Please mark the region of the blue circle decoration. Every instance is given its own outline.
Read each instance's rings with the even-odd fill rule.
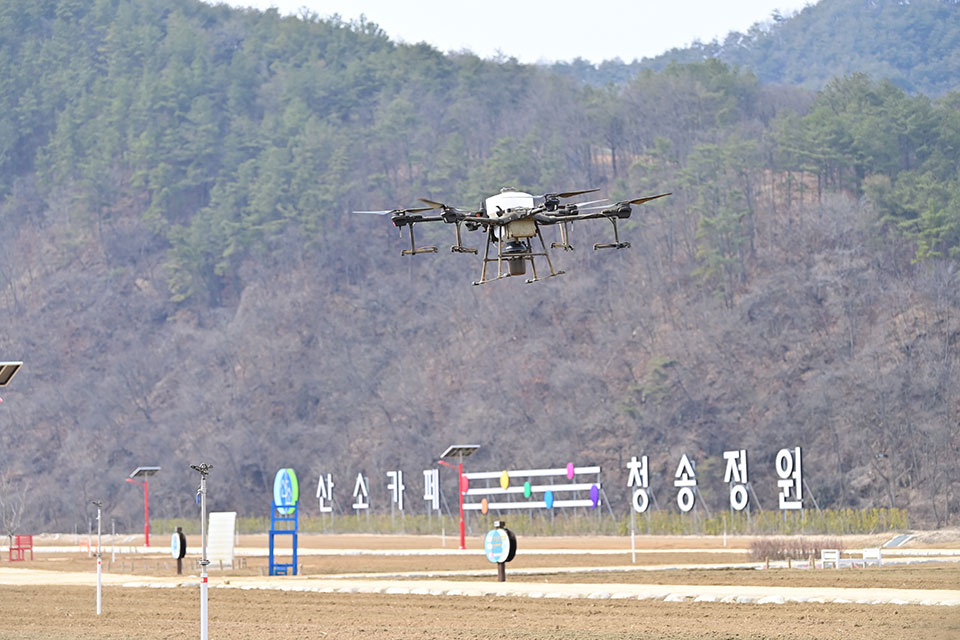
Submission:
[[[599,488],[595,484],[590,487],[590,497],[592,504],[590,509],[596,508],[599,502]]]
[[[283,468],[278,471],[275,477],[273,492],[274,502],[277,506],[279,512],[286,515],[294,511],[293,507],[298,502],[299,496],[299,489],[297,477],[295,471],[291,468]]]
[[[554,495],[552,491],[549,490],[544,493],[544,499],[546,508],[552,509],[554,504]]]

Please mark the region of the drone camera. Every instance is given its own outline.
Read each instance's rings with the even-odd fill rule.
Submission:
[[[549,195],[545,197],[544,204],[544,208],[548,211],[555,211],[559,208],[560,204],[560,200],[558,196],[553,195]]]

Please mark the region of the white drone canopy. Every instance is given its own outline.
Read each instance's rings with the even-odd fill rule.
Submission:
[[[533,208],[535,205],[535,197],[530,194],[510,189],[506,189],[497,194],[486,199],[484,204],[487,215],[491,218],[501,218],[509,209],[522,208]]]

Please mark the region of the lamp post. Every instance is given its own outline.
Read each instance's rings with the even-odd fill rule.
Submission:
[[[97,616],[101,615],[102,605],[102,564],[101,541],[101,518],[102,500],[91,501],[97,508],[97,527],[98,531],[97,556],[97,587],[96,610]]]
[[[149,508],[148,485],[148,478],[157,473],[162,468],[158,466],[142,466],[135,469],[125,481],[143,487],[144,495],[145,517],[144,529],[145,541],[145,547],[149,547]],[[140,477],[144,478],[142,482],[135,479]]]
[[[463,497],[466,491],[464,486],[463,465],[463,459],[471,455],[480,448],[480,445],[450,445],[441,455],[437,463],[458,471],[459,520],[460,541],[459,549],[465,549],[465,524],[463,504]],[[446,458],[456,458],[458,462],[456,467],[443,459]]]
[[[200,473],[200,483],[197,494],[201,508],[201,592],[201,640],[208,640],[208,583],[207,566],[209,562],[206,555],[207,540],[206,535],[206,477],[212,467],[210,464],[202,463],[198,465],[191,465],[191,468]]]

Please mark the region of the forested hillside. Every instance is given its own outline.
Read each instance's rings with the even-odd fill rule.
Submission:
[[[134,529],[140,494],[122,481],[137,465],[163,465],[150,490],[154,515],[194,515],[195,478],[189,463],[212,462],[211,507],[262,516],[275,470],[296,467],[309,497],[319,472],[334,472],[343,506],[359,470],[370,476],[383,509],[386,470],[404,469],[415,497],[420,474],[449,443],[474,440],[484,447],[470,462],[480,468],[566,464],[570,459],[603,465],[612,508],[625,512],[626,459],[650,455],[652,482],[667,492],[681,453],[692,456],[707,477],[725,449],[747,448],[760,501],[773,505],[776,487],[768,472],[778,448],[803,446],[806,479],[821,507],[908,506],[915,522],[943,525],[960,510],[960,391],[956,386],[960,332],[960,93],[930,98],[862,73],[835,77],[820,91],[770,84],[714,59],[641,72],[625,84],[594,88],[549,69],[395,44],[375,26],[211,7],[192,0],[22,0],[0,6],[0,274],[0,357],[27,361],[0,404],[0,491],[27,497],[26,527],[68,530],[102,496],[112,517]],[[633,249],[605,255],[587,249],[610,233],[606,226],[577,225],[573,239],[578,251],[556,256],[566,276],[527,286],[517,278],[475,288],[479,260],[450,253],[400,258],[403,242],[386,220],[348,211],[413,205],[420,196],[469,207],[506,184],[538,193],[594,187],[611,199],[669,191],[675,195],[644,206],[620,231]],[[422,228],[423,241],[444,247],[454,242],[450,228]],[[723,508],[726,490],[717,482],[700,487],[711,508]]]
[[[629,62],[607,61],[595,66],[581,60],[556,64],[554,70],[599,86],[610,82],[623,83],[643,69],[663,70],[669,63],[691,63],[713,58],[754,73],[762,82],[798,86],[818,90],[835,77],[862,71],[878,79],[888,79],[909,92],[939,97],[960,86],[960,2],[956,0],[819,0],[788,18],[775,11],[769,20],[754,24],[746,33],[732,32],[722,39],[671,50],[653,58]]]

